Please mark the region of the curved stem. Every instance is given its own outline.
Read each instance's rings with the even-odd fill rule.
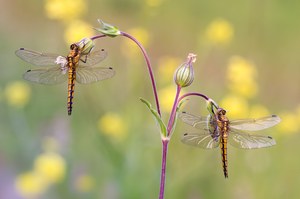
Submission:
[[[158,97],[156,86],[155,80],[151,66],[150,60],[147,54],[145,49],[144,48],[135,38],[128,34],[124,32],[121,32],[121,35],[126,37],[130,39],[137,44],[140,49],[142,52],[144,56],[148,69],[148,70],[150,77],[152,85],[154,95],[156,104],[157,111],[160,116],[161,116],[160,107]]]
[[[153,91],[155,98],[156,106],[158,114],[161,116],[161,114],[159,102],[158,97],[155,80],[151,66],[151,63],[146,51],[143,46],[142,46],[140,42],[138,42],[135,38],[128,34],[124,32],[121,32],[121,35],[126,37],[130,39],[137,44],[140,49],[142,52],[146,62],[148,69],[149,75],[151,80]],[[103,34],[101,35],[97,35],[90,38],[92,40],[98,39],[104,37],[108,36]]]
[[[166,178],[165,180],[166,176],[166,171],[167,157],[167,153],[169,140],[167,139],[163,139],[162,142],[162,158],[161,173],[160,190],[159,195],[159,199],[163,199],[164,197],[165,184]]]
[[[207,102],[211,102],[212,104],[216,109],[219,108],[218,104],[213,100],[207,96],[203,94],[194,92],[189,93],[185,94],[179,98],[178,103],[179,103],[185,98],[189,96],[198,96],[204,98]]]
[[[103,34],[101,35],[97,35],[90,38],[92,40],[94,40],[100,38],[105,37],[107,36]]]
[[[180,97],[178,101],[178,103],[186,97],[190,96],[194,96],[192,95],[197,96],[204,98],[206,101],[211,100],[209,97],[203,94],[194,92],[190,92],[192,93],[187,93]]]

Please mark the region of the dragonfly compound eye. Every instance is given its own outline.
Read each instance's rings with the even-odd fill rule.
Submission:
[[[76,45],[75,43],[70,45],[70,50],[77,50],[78,49],[78,45]]]

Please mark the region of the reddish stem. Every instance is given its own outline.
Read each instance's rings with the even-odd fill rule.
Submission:
[[[166,172],[167,156],[168,146],[169,140],[167,139],[163,139],[162,142],[162,158],[161,173],[160,190],[159,195],[159,199],[164,199],[165,184],[166,178]]]
[[[98,39],[99,38],[106,37],[106,35],[102,34],[104,35],[97,35],[90,38],[92,40]]]
[[[128,34],[124,32],[121,32],[121,35],[126,37],[130,39],[137,44],[140,49],[142,52],[144,56],[148,69],[148,70],[150,77],[152,85],[154,95],[156,104],[157,111],[160,116],[161,116],[160,107],[158,97],[156,86],[155,80],[151,66],[151,63],[146,51],[139,41],[138,42],[135,38]]]
[[[194,92],[190,92],[192,93],[187,93],[180,97],[178,101],[178,103],[186,97],[190,96],[194,96],[192,95],[197,96],[198,96],[203,98],[207,101],[211,99],[207,96],[203,94]]]

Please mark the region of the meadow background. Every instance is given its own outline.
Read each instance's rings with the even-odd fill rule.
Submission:
[[[67,92],[67,83],[53,86],[40,85],[22,80],[22,74],[31,66],[14,55],[15,50],[22,47],[44,52],[50,52],[67,55],[70,43],[97,34],[91,27],[98,27],[97,18],[114,25],[136,37],[146,48],[152,61],[164,118],[167,122],[175,92],[175,86],[173,82],[173,71],[185,60],[188,53],[192,52],[198,55],[195,65],[195,81],[184,92],[195,91],[207,94],[228,111],[228,116],[232,119],[278,114],[282,119],[281,124],[265,132],[276,139],[277,145],[271,148],[255,150],[241,150],[229,147],[229,180],[223,177],[219,150],[203,150],[184,145],[180,141],[181,133],[194,131],[179,120],[169,148],[165,198],[183,199],[229,198],[233,199],[300,198],[300,133],[300,49],[300,26],[299,19],[300,1],[285,1],[231,0],[225,1],[181,0],[88,0],[26,0],[0,0],[0,6],[0,199],[38,198],[43,199],[63,198],[148,199],[157,198],[158,193],[161,161],[161,146],[158,128],[146,107],[139,100],[139,96],[148,99],[154,105],[152,90],[144,60],[138,48],[124,37],[106,38],[97,41],[97,48],[105,48],[110,55],[101,65],[113,67],[117,73],[115,77],[95,84],[75,86],[75,99],[72,117],[67,116],[66,104]],[[205,103],[197,98],[191,98],[183,109],[197,115],[206,115]]]

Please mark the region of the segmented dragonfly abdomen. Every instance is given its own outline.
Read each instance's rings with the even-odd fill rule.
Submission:
[[[71,115],[72,111],[73,100],[74,96],[75,82],[76,76],[76,72],[74,68],[70,68],[68,74],[69,75],[68,82],[68,94],[67,103],[68,115]]]
[[[223,170],[225,178],[228,178],[228,166],[227,151],[227,138],[225,137],[221,137],[221,141],[220,145],[222,158],[222,162]]]

